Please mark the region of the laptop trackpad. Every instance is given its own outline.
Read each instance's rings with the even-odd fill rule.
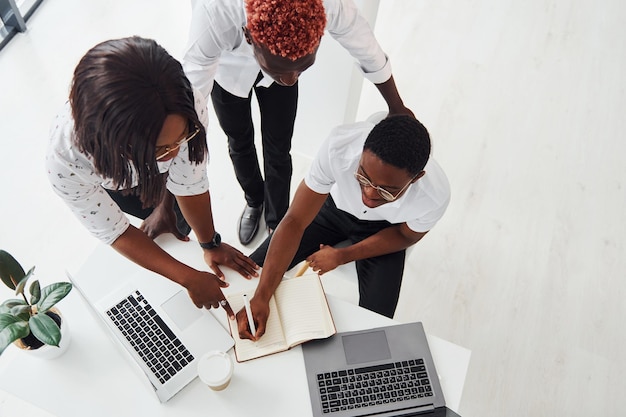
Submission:
[[[184,330],[198,318],[202,317],[202,313],[200,309],[196,308],[185,290],[181,290],[164,302],[161,306],[168,316],[169,316],[179,329]]]
[[[356,364],[387,359],[391,359],[391,355],[384,329],[379,331],[375,331],[342,336],[342,338],[347,364]]]

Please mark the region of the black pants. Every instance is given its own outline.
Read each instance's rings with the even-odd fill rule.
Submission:
[[[245,194],[247,204],[253,208],[265,203],[265,222],[274,230],[286,212],[289,205],[291,176],[292,176],[291,142],[297,109],[298,91],[298,83],[290,87],[281,86],[275,83],[268,87],[253,87],[259,106],[260,112],[265,182],[260,170],[254,139],[254,129],[251,111],[251,91],[247,98],[238,97],[229,93],[218,84],[214,83],[211,98],[220,125],[228,137],[229,152],[237,179]],[[260,72],[257,81],[263,76]]]
[[[143,220],[149,216],[153,211],[155,207],[144,208],[140,198],[135,194],[134,189],[122,192],[109,190],[105,190],[118,205],[122,211],[133,216]],[[179,232],[186,236],[190,233],[191,229],[182,214],[176,199],[174,201],[174,210],[176,217],[176,225]]]
[[[333,199],[329,196],[317,216],[305,231],[299,247],[288,269],[290,269],[318,250],[320,244],[333,246],[345,240],[349,240],[352,245],[392,225],[386,221],[363,221],[335,207]],[[356,266],[359,285],[359,305],[370,310],[386,316],[392,318],[397,305],[403,275],[405,256],[405,250],[394,253],[356,261]],[[270,235],[250,256],[258,265],[263,265],[271,237]]]

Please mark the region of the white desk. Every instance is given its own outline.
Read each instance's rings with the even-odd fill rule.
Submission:
[[[70,326],[72,336],[71,344],[65,354],[53,360],[37,359],[11,345],[0,358],[0,388],[57,416],[129,416],[140,415],[163,416],[204,416],[208,415],[237,416],[268,415],[277,416],[310,416],[311,412],[301,348],[242,363],[235,363],[234,375],[230,385],[224,392],[213,392],[196,379],[166,404],[161,404],[131,368],[121,352],[91,314],[75,290],[59,306]],[[470,356],[469,350],[429,335],[429,341],[448,407],[456,411],[459,405]],[[330,296],[329,302],[338,331],[358,330],[392,324],[392,320]],[[101,282],[106,282],[106,275],[138,267],[102,244],[87,260],[79,273],[90,273]],[[159,238],[159,243],[175,257],[195,267],[205,269],[200,250],[194,242],[184,243],[169,238]],[[231,285],[225,292],[242,290],[255,286],[258,280],[248,281],[231,271],[225,272]],[[222,310],[217,310],[216,315],[225,327],[227,318]]]

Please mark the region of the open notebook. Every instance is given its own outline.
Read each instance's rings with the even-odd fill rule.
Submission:
[[[238,335],[237,322],[233,320],[229,321],[231,334],[235,341],[235,353],[237,361],[241,362],[283,351],[312,339],[321,339],[329,337],[336,333],[336,330],[323,288],[317,274],[310,274],[299,277],[285,279],[281,282],[270,301],[270,313],[267,323],[265,334],[256,342],[245,339],[240,339]],[[234,311],[238,311],[244,307],[243,297],[244,291],[226,296]]]

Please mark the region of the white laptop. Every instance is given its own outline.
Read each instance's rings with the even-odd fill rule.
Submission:
[[[358,331],[338,333],[327,339],[309,341],[302,346],[312,408],[314,417],[352,417],[359,416],[382,417],[413,416],[418,415],[426,417],[459,417],[456,413],[446,407],[444,397],[422,324],[415,322]]]
[[[197,309],[184,288],[159,275],[145,269],[129,261],[106,245],[99,245],[87,265],[74,276],[68,277],[94,314],[103,322],[116,343],[124,349],[125,355],[140,370],[139,374],[152,389],[161,402],[166,402],[197,376],[197,361],[205,353],[211,350],[228,351],[234,344],[234,340],[212,313],[205,309]],[[222,309],[215,313],[227,314]]]

